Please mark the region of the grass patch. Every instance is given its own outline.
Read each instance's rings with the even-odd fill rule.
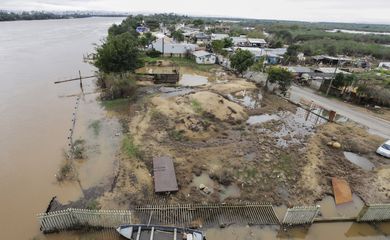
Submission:
[[[296,166],[294,166],[293,160],[291,156],[289,154],[283,153],[280,156],[277,168],[281,170],[282,171],[287,174],[291,174]]]
[[[128,107],[130,103],[130,99],[128,98],[120,98],[122,99],[108,100],[104,100],[101,102],[104,108],[109,111],[115,111],[120,112],[125,111]]]
[[[87,204],[86,207],[89,211],[90,210],[100,210],[101,208],[100,204],[99,203],[95,198],[94,200],[87,201],[89,202]]]
[[[97,136],[99,135],[101,128],[101,124],[100,120],[96,120],[94,121],[90,124],[89,124],[88,128],[93,130],[94,134]]]
[[[86,158],[85,153],[85,140],[81,139],[77,139],[77,140],[73,142],[73,148],[71,150],[71,155],[72,155],[74,159],[82,159]]]
[[[56,173],[56,178],[58,182],[71,181],[75,180],[77,179],[77,175],[74,169],[74,167],[72,161],[73,160],[65,159],[64,163],[61,166],[57,174]]]
[[[186,140],[185,136],[184,136],[182,131],[179,131],[175,129],[174,129],[170,131],[169,130],[168,134],[170,138],[176,141],[182,141]]]
[[[127,135],[123,138],[122,143],[122,151],[129,157],[142,158],[142,153],[139,148],[134,142],[133,138],[130,136]]]
[[[196,113],[201,114],[203,111],[201,104],[196,100],[194,98],[191,102],[191,105],[193,109]]]

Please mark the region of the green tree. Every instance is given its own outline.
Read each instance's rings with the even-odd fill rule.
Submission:
[[[139,40],[140,46],[143,47],[149,46],[152,42],[156,40],[156,38],[152,33],[148,32],[144,34],[139,38]]]
[[[291,45],[287,48],[287,52],[285,53],[285,57],[286,61],[288,61],[290,63],[296,63],[298,62],[298,58],[297,56],[299,52],[299,46],[297,45]]]
[[[264,68],[265,66],[264,61],[265,63],[265,57],[263,56],[250,68],[254,71],[259,72],[264,72]]]
[[[116,72],[132,72],[136,69],[143,66],[143,62],[141,57],[141,53],[138,47],[139,45],[138,39],[133,36],[129,33],[124,33],[120,35],[109,36],[105,42],[100,46],[96,47],[96,52],[94,55],[94,65],[101,71],[105,73]]]
[[[178,30],[173,32],[172,31],[171,35],[173,38],[174,39],[178,42],[180,42],[184,41],[184,36],[182,32],[183,31]]]
[[[214,40],[213,42],[212,40],[211,46],[214,53],[223,54],[223,49],[225,45],[223,40]]]
[[[225,48],[229,48],[233,46],[234,45],[233,40],[232,38],[225,38],[223,39],[224,47]]]
[[[268,77],[266,83],[266,89],[268,89],[268,82],[273,83],[277,83],[283,95],[285,95],[292,82],[293,76],[289,71],[283,68],[277,67],[270,67],[268,71]]]
[[[195,19],[192,23],[197,27],[204,25],[204,21],[201,19]]]
[[[234,54],[230,57],[231,67],[235,69],[238,73],[242,74],[244,72],[251,66],[254,64],[254,55],[250,52],[251,51],[238,49],[235,54]]]
[[[356,76],[353,74],[347,74],[340,73],[336,74],[335,78],[332,84],[334,87],[338,88],[342,87],[343,88],[352,85],[352,83],[356,80]]]

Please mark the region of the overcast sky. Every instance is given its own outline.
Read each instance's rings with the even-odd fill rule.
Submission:
[[[369,23],[385,23],[390,24],[390,0],[241,0],[237,1],[227,0],[198,0],[194,1],[186,0],[0,0],[0,9],[19,10],[98,10],[116,11],[137,12],[172,12],[181,14],[196,15],[238,17],[265,19],[299,20],[316,21],[328,21]]]

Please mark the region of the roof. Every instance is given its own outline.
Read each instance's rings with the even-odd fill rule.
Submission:
[[[196,57],[201,57],[210,55],[214,55],[212,53],[202,50],[197,51],[193,52],[193,55]]]
[[[334,74],[336,69],[337,68],[331,67],[321,67],[316,69],[317,72],[328,73]],[[349,72],[343,71],[339,69],[337,69],[336,73],[350,74]]]
[[[317,60],[317,61],[325,59],[329,60],[348,61],[352,61],[352,59],[347,57],[334,57],[326,55],[317,55],[319,56],[314,56],[313,59]]]
[[[211,38],[214,40],[221,40],[225,38],[229,38],[229,35],[227,34],[211,34]]]
[[[154,183],[155,187],[155,191],[156,193],[163,192],[171,192],[178,191],[178,186],[174,167],[173,163],[173,159],[167,156],[162,156],[164,157],[155,157],[153,160]]]
[[[266,41],[264,39],[254,38],[248,38],[248,40],[250,43],[261,44],[266,44]]]
[[[307,67],[295,66],[289,66],[291,67],[287,67],[287,70],[294,73],[308,73],[313,72],[313,70]]]
[[[248,41],[247,38],[241,37],[231,37],[232,40],[234,44],[246,42]]]

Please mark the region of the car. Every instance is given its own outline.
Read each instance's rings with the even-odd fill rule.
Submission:
[[[388,140],[377,149],[376,153],[383,156],[387,158],[390,158],[390,140]]]

